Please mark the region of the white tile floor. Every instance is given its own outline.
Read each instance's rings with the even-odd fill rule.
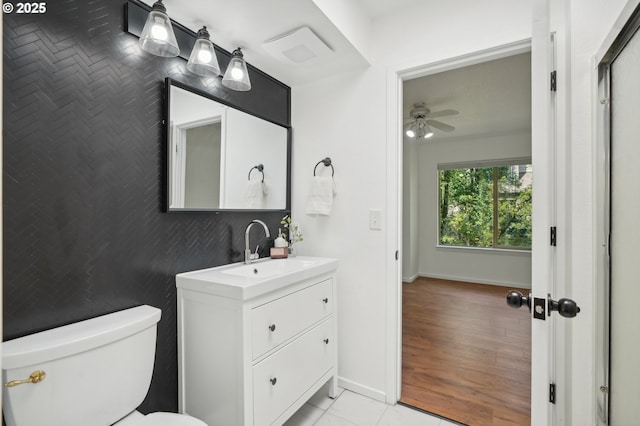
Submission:
[[[390,406],[353,392],[341,389],[338,397],[334,400],[327,397],[327,390],[325,386],[285,423],[284,426],[412,426],[457,426],[459,425],[400,405]]]

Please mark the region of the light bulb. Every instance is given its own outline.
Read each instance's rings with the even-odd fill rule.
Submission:
[[[408,137],[413,138],[415,137],[415,132],[411,129],[407,129],[409,130],[405,130],[407,131],[405,132]]]
[[[207,50],[201,49],[198,53],[198,60],[199,58],[200,62],[207,63],[211,62],[212,56],[212,54]]]
[[[167,40],[168,38],[168,33],[165,27],[164,28],[165,23],[163,19],[160,17],[156,17],[155,20],[155,24],[151,29],[151,33],[154,38],[160,40]]]
[[[233,79],[237,80],[241,80],[244,76],[244,74],[243,70],[239,67],[234,67],[231,71],[231,75]]]

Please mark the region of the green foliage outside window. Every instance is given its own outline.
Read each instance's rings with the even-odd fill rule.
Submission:
[[[532,170],[530,165],[512,165],[508,166],[439,170],[439,184],[440,188],[439,211],[440,225],[439,242],[442,245],[476,247],[514,248],[530,248],[531,244]]]

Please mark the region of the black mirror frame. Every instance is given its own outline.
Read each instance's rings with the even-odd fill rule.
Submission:
[[[163,94],[163,167],[163,211],[169,213],[196,212],[271,212],[276,211],[286,213],[291,212],[291,180],[292,128],[242,108],[216,96],[166,76],[164,83]],[[171,85],[225,105],[255,117],[269,122],[284,128],[287,130],[287,137],[286,186],[286,205],[284,209],[189,209],[171,210],[169,207],[170,202],[169,189],[170,184],[169,179],[170,158],[169,153],[169,142],[170,144],[169,131],[170,115],[169,108],[171,99],[170,94]]]

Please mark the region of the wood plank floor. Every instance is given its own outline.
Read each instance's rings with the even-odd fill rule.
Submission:
[[[413,282],[403,284],[403,321],[402,402],[441,416],[472,426],[530,425],[530,413],[531,317],[526,308],[515,310],[505,304],[505,296],[510,288],[425,278],[419,278]]]

